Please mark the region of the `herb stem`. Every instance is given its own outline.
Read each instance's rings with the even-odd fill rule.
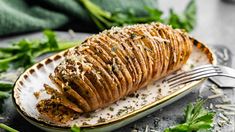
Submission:
[[[9,97],[10,96],[8,92],[6,92],[0,91],[0,99],[4,99]]]
[[[44,54],[48,53],[61,51],[72,47],[76,45],[82,43],[80,41],[77,41],[73,42],[67,42],[59,43],[58,46],[60,46],[56,49],[54,49],[46,48],[42,50],[35,53],[34,54],[34,58],[38,57]]]
[[[19,54],[17,55],[3,59],[0,60],[0,63],[9,62],[14,60],[23,55],[21,54]]]
[[[96,23],[99,28],[103,29],[105,27],[98,21],[100,21],[106,25],[107,27],[111,27],[112,26],[112,22],[110,22],[111,20],[112,14],[109,12],[104,10],[100,7],[95,4],[89,0],[80,0],[80,1],[85,7],[89,12],[91,15],[91,17],[95,23]]]
[[[79,40],[72,42],[67,42],[59,43],[58,45],[60,50],[62,50],[70,48],[76,45],[81,44],[81,41],[77,41]]]
[[[1,47],[0,50],[2,52],[11,52],[20,50],[20,48],[16,47]]]
[[[0,128],[1,128],[9,132],[20,132],[2,123],[0,123]]]
[[[13,83],[0,81],[0,91],[8,91],[12,89],[13,85]]]

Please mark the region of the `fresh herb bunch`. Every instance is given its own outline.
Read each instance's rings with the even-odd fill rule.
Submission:
[[[199,100],[193,105],[194,104],[189,104],[186,108],[184,112],[185,116],[184,114],[185,120],[184,118],[184,123],[180,124],[170,128],[165,129],[164,132],[194,132],[198,131],[207,130],[211,128],[212,128],[213,119],[215,114],[214,112],[210,112],[202,107],[205,102],[205,100]]]
[[[175,13],[171,8],[170,10],[170,14],[168,18],[163,18],[162,16],[163,12],[157,9],[155,9],[147,7],[145,8],[148,13],[148,15],[141,17],[137,17],[134,11],[132,10],[131,10],[127,13],[118,12],[112,13],[103,9],[89,0],[79,0],[87,10],[89,12],[90,16],[94,22],[97,26],[99,28],[102,30],[107,28],[111,28],[113,26],[120,26],[128,24],[144,23],[155,22],[161,22],[167,24],[172,25],[173,28],[178,28],[183,29],[187,31],[192,31],[196,23],[196,7],[195,0],[191,0],[184,11],[182,15],[179,15]]]
[[[45,39],[44,41],[39,41],[33,40],[35,41],[30,41],[26,39],[20,40],[21,41],[15,43],[10,47],[1,47],[0,50],[0,72],[2,72],[7,71],[12,65],[12,68],[16,69],[20,67],[26,68],[30,66],[35,63],[35,58],[36,58],[46,53],[60,51],[68,48],[74,45],[74,43],[58,43],[56,36],[54,32],[50,30],[46,30],[43,32]]]
[[[59,51],[66,49],[73,46],[80,42],[59,43],[54,32],[50,30],[46,30],[43,32],[45,39],[46,40],[40,41],[30,41],[26,39],[24,39],[12,44],[12,46],[8,47],[1,47],[0,50],[0,73],[3,74],[3,72],[7,71],[11,69],[26,68],[30,66],[35,63],[35,59],[40,56],[47,53]],[[10,96],[9,92],[10,92],[13,86],[13,82],[0,81],[0,110],[1,112],[1,107],[2,101]]]

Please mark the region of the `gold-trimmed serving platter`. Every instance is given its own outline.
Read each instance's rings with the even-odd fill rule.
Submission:
[[[134,94],[123,99],[103,109],[98,110],[94,112],[90,113],[89,117],[86,115],[82,116],[78,119],[70,121],[64,124],[54,124],[42,118],[36,108],[36,104],[43,99],[50,98],[46,94],[43,89],[43,84],[53,85],[48,76],[54,69],[64,58],[66,51],[63,51],[47,58],[37,63],[28,69],[19,77],[14,86],[13,93],[13,101],[19,113],[27,120],[31,123],[42,129],[49,131],[68,131],[70,127],[75,124],[81,127],[85,131],[110,131],[121,127],[128,124],[153,112],[181,98],[188,93],[192,91],[192,89],[200,85],[205,79],[200,80],[192,82],[187,84],[173,89],[169,89],[165,90],[167,86],[160,81],[162,80],[157,81],[138,91]],[[186,65],[182,69],[181,71],[185,71],[190,70],[194,66],[202,65],[207,64],[216,64],[215,56],[212,51],[204,44],[194,39],[191,39],[194,43],[193,51],[191,56]],[[41,92],[39,97],[35,97],[34,92]]]

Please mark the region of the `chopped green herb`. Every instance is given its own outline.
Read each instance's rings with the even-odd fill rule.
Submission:
[[[109,108],[110,111],[114,111],[114,108],[113,107],[109,107]]]
[[[136,36],[137,35],[132,33],[130,36],[131,39],[134,39]]]
[[[194,66],[192,63],[190,66],[191,69],[195,67]]]
[[[119,110],[116,115],[117,116],[119,116],[125,112],[126,112],[126,109],[119,109]]]
[[[117,47],[112,47],[111,50],[112,52],[116,52],[117,51]]]
[[[96,122],[101,123],[107,121],[104,119],[106,118],[99,117],[98,121]]]

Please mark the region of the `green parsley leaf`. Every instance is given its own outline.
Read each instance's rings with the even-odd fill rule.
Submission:
[[[0,99],[5,99],[9,97],[11,95],[9,93],[4,91],[0,91]]]
[[[192,31],[194,27],[196,24],[196,5],[195,0],[191,0],[184,11],[185,12],[181,15],[176,14],[172,9],[170,9],[170,13],[169,18],[165,21],[167,21],[166,23],[170,25],[172,25],[173,28],[185,29],[187,31]]]
[[[187,20],[188,24],[186,29],[189,31],[191,31],[194,27],[195,24],[196,26],[196,13],[197,7],[196,9],[196,4],[195,0],[191,0],[193,1],[190,1],[186,8],[184,12],[185,17]]]
[[[73,132],[80,132],[81,131],[80,128],[75,125],[72,126],[74,127],[71,127],[70,131]]]
[[[44,34],[47,38],[47,43],[46,41],[47,48],[48,46],[51,50],[54,49],[58,49],[59,48],[58,43],[56,39],[56,36],[54,32],[50,30],[46,30],[43,32]]]
[[[206,102],[203,100],[199,100],[193,105],[194,104],[189,104],[186,108],[184,112],[185,114],[185,119],[184,123],[176,125],[176,126],[169,128],[165,129],[164,132],[192,132],[204,130],[208,130],[213,127],[212,126],[213,120],[215,113],[207,111],[207,110],[203,108],[203,104]]]
[[[14,84],[10,82],[2,81],[0,81],[0,91],[7,91],[11,90]]]

